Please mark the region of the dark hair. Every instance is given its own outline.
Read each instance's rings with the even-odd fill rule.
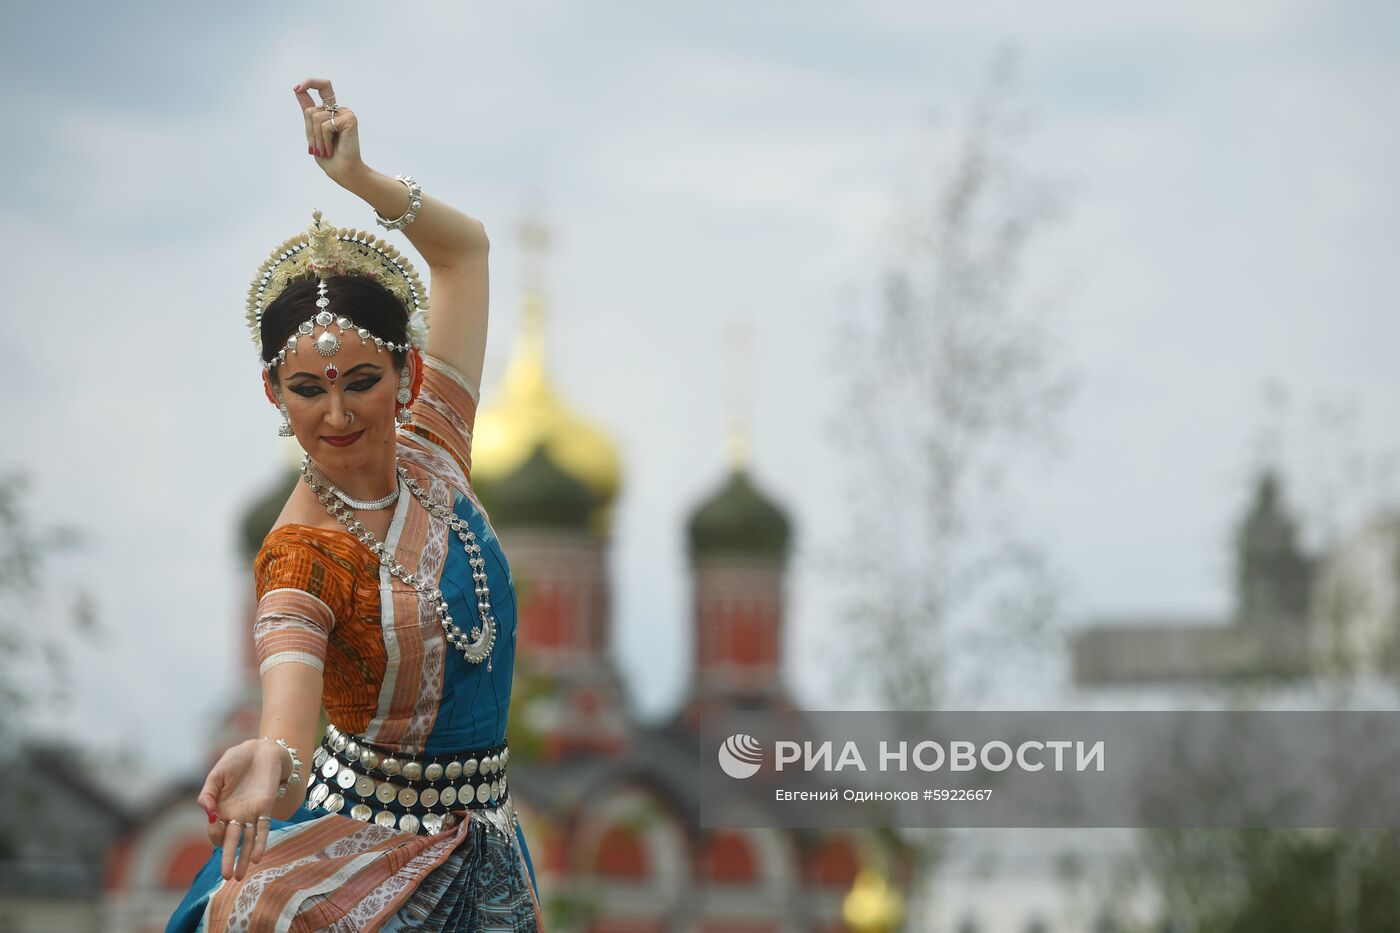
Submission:
[[[329,309],[335,316],[344,316],[383,340],[397,344],[406,344],[408,315],[402,303],[384,286],[365,276],[343,275],[326,278]],[[282,349],[301,323],[315,316],[320,309],[316,306],[318,278],[312,275],[294,280],[263,312],[260,329],[263,361],[268,362]],[[407,358],[406,352],[395,350],[391,354],[395,368],[402,368]],[[268,372],[275,386],[278,379],[275,367]]]

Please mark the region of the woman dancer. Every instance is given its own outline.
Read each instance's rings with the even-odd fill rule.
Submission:
[[[304,116],[308,153],[333,181],[367,201],[382,226],[403,231],[432,271],[432,322],[422,281],[397,249],[361,230],[330,227],[317,211],[307,232],[278,245],[254,277],[248,300],[248,323],[264,365],[263,388],[305,453],[299,482],[254,561],[257,607],[253,636],[260,665],[263,704],[259,736],[225,751],[197,798],[207,812],[214,852],[170,922],[168,930],[541,930],[533,867],[510,800],[505,736],[516,640],[515,591],[506,559],[470,484],[470,447],[487,331],[488,241],[480,222],[425,194],[410,176],[388,178],[361,162],[356,114],[337,105],[330,81],[310,78],[293,89]],[[322,738],[318,726],[323,704],[331,722]]]

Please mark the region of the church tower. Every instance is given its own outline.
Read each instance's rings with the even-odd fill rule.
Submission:
[[[1282,502],[1279,479],[1275,471],[1267,470],[1259,476],[1253,504],[1237,531],[1236,548],[1237,608],[1239,621],[1246,624],[1304,624],[1307,620],[1312,574],[1311,562],[1298,545],[1295,524]]]
[[[508,554],[518,597],[517,692],[525,722],[520,724],[539,742],[538,754],[548,761],[580,754],[606,754],[618,751],[628,742],[628,718],[620,676],[612,657],[608,563],[611,510],[620,485],[619,457],[611,438],[565,404],[549,376],[545,354],[546,297],[542,282],[542,256],[548,237],[541,225],[526,222],[520,231],[527,258],[526,286],[520,309],[521,329],[501,387],[478,413],[474,429],[472,482]]]
[[[759,488],[750,470],[743,381],[747,333],[733,326],[729,335],[729,470],[718,486],[693,509],[687,525],[688,549],[692,583],[693,670],[682,716],[693,724],[708,711],[719,708],[794,708],[782,678],[785,626],[785,584],[792,527],[784,510]]]
[[[688,532],[693,595],[694,666],[687,705],[696,713],[718,704],[751,707],[789,705],[782,675],[784,629],[784,580],[786,575],[790,525],[783,511],[758,488],[745,465],[733,466],[718,488],[697,507],[689,519]]]

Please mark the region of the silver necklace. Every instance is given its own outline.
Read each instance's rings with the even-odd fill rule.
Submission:
[[[400,493],[400,486],[396,483],[395,487],[389,494],[376,500],[362,500],[356,499],[332,484],[322,471],[312,462],[310,468],[318,479],[322,481],[333,494],[350,508],[358,510],[381,510],[396,503]]]
[[[432,501],[401,463],[396,465],[400,488],[406,487],[432,516],[444,522],[461,540],[472,570],[480,624],[465,633],[453,620],[440,589],[405,569],[390,551],[354,515],[329,481],[323,486],[313,477],[309,455],[303,455],[301,476],[324,507],[354,536],[372,552],[389,572],[417,590],[432,601],[448,642],[474,664],[486,660],[488,672],[492,670],[491,656],[497,629],[492,609],[484,559],[476,537],[465,521],[449,510]]]

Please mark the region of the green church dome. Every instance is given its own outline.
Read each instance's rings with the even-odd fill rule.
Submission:
[[[488,482],[477,480],[473,485],[494,524],[501,526],[559,527],[584,529],[590,526],[590,519],[602,502],[583,482],[560,467],[549,454],[544,444],[538,444],[528,458],[517,468],[499,479]]]
[[[692,555],[719,553],[742,553],[782,557],[786,555],[791,533],[789,520],[778,506],[755,487],[745,468],[733,469],[719,489],[699,505],[691,516],[688,529]]]

